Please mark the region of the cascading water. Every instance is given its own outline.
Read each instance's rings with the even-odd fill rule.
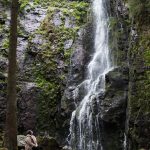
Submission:
[[[74,91],[74,93],[75,103],[78,96],[78,92],[82,87],[82,91],[84,88],[84,96],[80,103],[76,105],[76,110],[72,113],[72,117],[70,123],[70,144],[73,150],[102,150],[100,131],[100,120],[99,122],[100,114],[100,107],[101,95],[102,97],[105,91],[105,76],[111,69],[112,71],[112,65],[110,60],[108,42],[108,16],[106,6],[106,0],[94,0],[93,3],[93,10],[96,28],[95,35],[95,45],[94,47],[95,51],[91,60],[88,66],[87,77]]]

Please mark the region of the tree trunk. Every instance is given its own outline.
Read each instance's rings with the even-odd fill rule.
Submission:
[[[11,14],[10,31],[9,48],[9,61],[8,72],[7,97],[7,104],[6,121],[6,140],[4,140],[8,143],[4,143],[7,145],[8,150],[17,150],[17,122],[16,107],[17,109],[16,102],[16,58],[17,40],[17,24],[18,6],[18,0],[12,0],[11,9]]]

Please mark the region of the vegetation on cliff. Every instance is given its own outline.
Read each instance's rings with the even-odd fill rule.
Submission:
[[[79,37],[80,28],[81,30],[87,22],[87,16],[89,5],[89,3],[85,2],[61,0],[54,1],[52,0],[36,0],[32,1],[26,0],[19,0],[20,8],[20,14],[18,32],[19,30],[18,36],[19,40],[18,45],[20,59],[23,59],[21,63],[18,59],[18,96],[25,90],[23,85],[35,83],[37,91],[41,93],[36,95],[37,102],[33,102],[37,105],[36,113],[39,115],[35,118],[37,122],[35,127],[38,133],[47,131],[50,135],[55,137],[57,133],[56,132],[60,126],[63,126],[61,119],[56,116],[60,113],[60,103],[67,80],[68,71],[70,64],[70,57],[72,53],[74,45],[74,41]],[[9,1],[2,1],[2,5],[8,9],[8,15],[6,11],[3,12],[0,22],[0,31],[2,35],[2,43],[0,46],[1,51],[0,54],[2,58],[7,60],[8,54],[8,48],[9,44],[8,40],[9,34],[9,28],[7,22],[9,22]],[[46,12],[44,19],[36,21],[39,22],[39,26],[34,30],[30,27],[31,22],[26,29],[26,23],[23,18],[27,18],[25,19],[28,20],[28,16],[32,18],[38,16],[41,10]],[[4,68],[0,68],[1,76],[1,85],[6,84],[7,76],[7,70]],[[21,133],[25,131],[26,127],[19,121],[19,130]],[[6,92],[6,86],[0,90],[3,98],[6,99],[6,95],[2,94]],[[20,42],[27,43],[20,52]],[[24,110],[22,109],[17,111],[21,114]],[[20,103],[24,103],[19,100],[18,105],[20,108]],[[60,132],[63,132],[60,128]],[[7,62],[5,65],[7,66]],[[33,26],[34,29],[34,23]]]
[[[150,30],[149,25],[150,21],[150,17],[149,13],[150,3],[149,1],[135,0],[131,1],[129,0],[129,7],[131,23],[131,30],[129,56],[129,61],[130,65],[129,70],[129,75],[130,79],[129,86],[129,96],[128,94],[129,100],[129,137],[130,145],[132,149],[138,149],[142,148],[147,149],[150,147],[150,144],[148,140],[149,138],[149,131],[150,133],[149,126],[150,122],[148,118],[150,117],[150,96],[149,92],[150,84]]]
[[[78,32],[81,27],[86,23],[86,18],[88,6],[88,3],[82,2],[73,2],[61,1],[60,3],[56,2],[51,3],[51,5],[48,9],[47,14],[45,18],[41,24],[39,29],[31,36],[30,41],[31,41],[33,37],[40,34],[46,42],[41,44],[38,48],[41,50],[35,56],[36,60],[33,65],[33,73],[31,72],[35,78],[34,82],[35,81],[39,87],[43,90],[43,94],[39,98],[38,104],[39,106],[38,130],[42,129],[43,131],[48,130],[53,133],[54,133],[59,123],[50,118],[55,118],[59,108],[61,97],[63,94],[64,88],[66,84],[66,78],[68,74],[68,70],[70,63],[70,58],[72,51],[74,41],[77,36],[78,38]],[[35,45],[31,42],[27,54],[32,56],[32,49]],[[47,122],[46,125],[43,125],[43,122]]]

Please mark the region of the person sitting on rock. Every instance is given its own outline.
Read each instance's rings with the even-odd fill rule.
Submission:
[[[32,147],[37,147],[38,146],[36,138],[33,134],[33,131],[29,130],[28,129],[27,134],[25,140],[25,150],[31,150],[34,148]]]

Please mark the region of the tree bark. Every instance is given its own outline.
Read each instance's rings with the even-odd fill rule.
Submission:
[[[6,121],[6,140],[4,140],[8,143],[4,143],[7,145],[8,150],[17,150],[17,117],[16,112],[17,108],[16,103],[16,58],[17,40],[17,25],[18,7],[18,0],[12,0],[11,9],[11,14],[10,31],[9,48],[9,57],[8,76],[7,93],[7,104]]]

